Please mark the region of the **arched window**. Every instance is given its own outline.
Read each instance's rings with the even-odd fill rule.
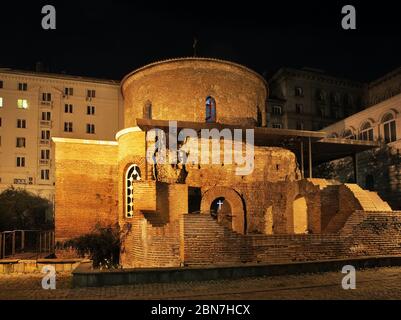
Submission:
[[[369,122],[365,122],[361,127],[359,135],[359,139],[362,140],[369,141],[373,141],[373,128],[372,128],[370,123]]]
[[[150,101],[147,101],[144,106],[143,109],[143,118],[146,119],[152,119],[152,105]]]
[[[394,141],[397,139],[396,136],[396,123],[394,117],[391,113],[388,113],[382,118],[382,122],[384,130],[384,139],[386,143],[389,143]]]
[[[133,217],[134,209],[134,182],[137,181],[141,180],[141,172],[139,167],[135,164],[133,164],[127,169],[125,178],[126,190],[126,216],[127,218],[131,218]]]
[[[347,129],[342,133],[342,137],[345,139],[355,139],[355,135],[353,133],[351,129]]]
[[[214,98],[210,96],[209,95],[206,99],[206,119],[205,119],[207,123],[212,123],[216,122],[216,103]]]

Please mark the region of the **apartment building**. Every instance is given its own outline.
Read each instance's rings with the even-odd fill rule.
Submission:
[[[393,209],[401,209],[401,101],[401,93],[393,96],[323,129],[327,133],[334,138],[353,139],[373,141],[381,141],[382,147],[376,150],[360,153],[357,157],[357,183],[367,189],[378,192],[381,197],[391,204]],[[339,180],[345,182],[352,176],[352,166],[351,159],[344,159],[344,161],[333,162],[333,167],[338,175],[334,177]]]
[[[305,68],[304,69],[282,68],[269,80],[269,93],[267,117],[268,117],[268,127],[289,129],[308,130],[319,130],[325,127],[361,110],[366,89],[366,85],[361,83],[327,75],[321,70]]]
[[[50,138],[54,137],[73,138],[91,140],[115,140],[115,134],[123,125],[122,102],[119,81],[106,80],[48,73],[27,72],[8,69],[0,69],[0,191],[12,186],[25,189],[53,201],[54,189],[54,148]]]

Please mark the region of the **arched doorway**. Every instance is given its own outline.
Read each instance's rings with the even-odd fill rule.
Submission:
[[[271,235],[274,234],[273,214],[273,209],[272,205],[271,205],[266,208],[265,209],[265,229],[264,233],[267,235]]]
[[[297,234],[304,234],[308,232],[308,222],[307,205],[305,197],[301,196],[297,196],[294,201],[293,204],[293,219],[294,233]]]
[[[232,224],[232,211],[230,203],[223,197],[219,197],[214,200],[211,204],[210,208],[210,212],[211,216],[219,222],[227,227],[231,228]]]
[[[231,223],[229,227],[233,230],[239,233],[244,234],[246,229],[246,225],[244,204],[242,199],[240,195],[233,189],[225,187],[212,187],[202,195],[201,204],[201,212],[205,214],[210,214],[212,210],[216,210],[220,207],[220,211],[221,210],[231,217]],[[218,205],[220,199],[222,204]]]

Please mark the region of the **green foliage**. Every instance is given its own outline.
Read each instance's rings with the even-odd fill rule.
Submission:
[[[71,247],[77,250],[78,254],[83,257],[89,257],[93,262],[93,266],[96,268],[105,268],[107,269],[119,267],[119,258],[121,241],[120,236],[121,233],[118,225],[110,226],[105,226],[97,225],[92,232],[72,239],[64,243],[64,247]]]
[[[54,222],[51,202],[27,191],[22,189],[15,189],[11,187],[0,193],[0,231],[17,230],[49,230],[54,229]]]

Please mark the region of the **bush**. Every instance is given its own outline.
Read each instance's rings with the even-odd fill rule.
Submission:
[[[106,226],[97,225],[91,233],[74,238],[64,243],[64,247],[71,247],[77,250],[78,254],[82,257],[89,257],[93,262],[93,266],[96,268],[107,269],[119,267],[120,243],[121,245],[120,234],[120,230],[118,225]]]

